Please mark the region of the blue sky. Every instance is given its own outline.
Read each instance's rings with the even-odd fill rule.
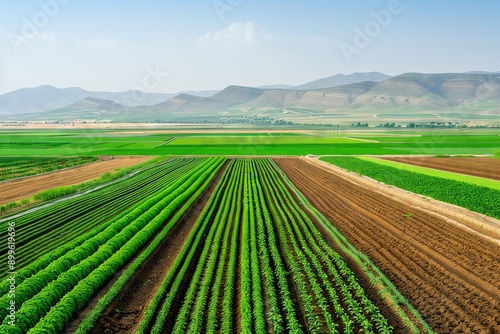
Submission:
[[[0,6],[0,93],[45,84],[61,87],[77,86],[91,90],[121,91],[135,88],[145,91],[172,92],[183,90],[221,89],[231,84],[254,86],[279,83],[298,84],[339,73],[378,71],[392,75],[408,72],[461,72],[473,70],[500,71],[500,19],[500,1],[362,0],[298,1],[200,0],[196,1],[120,0],[97,1],[91,0],[39,0],[3,1]]]

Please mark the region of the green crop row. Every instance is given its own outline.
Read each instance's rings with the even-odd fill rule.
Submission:
[[[159,156],[136,165],[122,168],[119,168],[112,172],[105,173],[98,178],[75,185],[58,187],[42,191],[29,198],[25,198],[15,202],[11,202],[0,206],[0,213],[13,209],[35,204],[41,204],[48,201],[57,199],[61,197],[82,192],[92,188],[94,188],[126,176],[132,173],[150,166],[163,162],[170,158],[167,156]]]
[[[374,302],[370,299],[343,257],[347,255],[364,269],[372,284],[382,285],[384,294],[390,295],[397,307],[407,302],[373,264],[351,246],[307,201],[270,159],[235,159],[230,162],[191,231],[183,247],[144,311],[136,333],[208,333],[241,331],[247,333],[307,333],[391,333],[393,329]],[[67,244],[48,252],[19,271],[16,280],[16,327],[8,326],[9,285],[0,283],[0,333],[60,333],[71,320],[117,271],[130,264],[78,327],[76,334],[91,332],[102,313],[160,244],[207,186],[224,163],[224,158],[204,159],[175,159],[144,171],[127,180],[130,194],[120,193],[121,198],[134,203],[85,233],[77,235]],[[19,229],[35,240],[42,237],[43,225],[35,225],[47,216],[54,216],[54,225],[71,230],[78,227],[70,222],[59,221],[57,214],[72,215],[79,209],[81,214],[99,212],[99,208],[88,208],[97,198],[82,198],[72,209],[70,200],[61,206],[20,218]],[[319,223],[343,249],[342,256],[330,248],[317,228]],[[150,188],[142,182],[158,174],[162,183]],[[401,318],[415,332],[417,327],[410,321],[405,311],[400,311]],[[111,187],[99,197],[119,193],[120,187]],[[422,327],[431,332],[420,318]],[[415,310],[411,319],[419,318]]]
[[[16,243],[17,248],[21,250],[16,265],[20,268],[68,241],[85,234],[104,223],[145,198],[152,195],[163,187],[172,183],[181,175],[195,168],[202,161],[191,159],[176,159],[155,165],[143,170],[129,178],[116,183],[108,185],[97,190],[84,195],[57,203],[14,219],[18,236]],[[0,260],[5,259],[8,253],[3,248],[0,252]],[[21,251],[28,248],[29,252]],[[6,233],[1,231],[0,236]]]
[[[354,274],[348,267],[339,254],[333,251],[326,243],[312,221],[293,198],[290,192],[282,182],[277,171],[269,161],[265,161],[265,168],[269,186],[267,190],[272,199],[269,201],[271,208],[277,212],[276,217],[281,217],[282,224],[277,224],[277,229],[283,241],[287,240],[288,246],[283,249],[293,249],[293,256],[287,257],[293,271],[297,271],[297,275],[291,275],[298,280],[296,282],[300,294],[303,289],[302,295],[307,296],[307,291],[312,291],[307,302],[315,300],[310,307],[306,302],[305,307],[309,332],[323,332],[325,327],[331,332],[352,333],[356,328],[365,332],[372,332],[376,331],[382,333],[392,332],[392,328],[375,305],[371,302],[358,282]],[[323,314],[323,321],[318,320],[318,314]],[[329,298],[324,298],[323,291],[327,292]],[[333,306],[333,315],[327,311]],[[303,283],[299,272],[304,276]],[[275,204],[280,202],[280,206]]]
[[[480,186],[458,181],[446,179],[434,176],[426,175],[416,172],[404,170],[367,161],[352,157],[329,157],[321,159],[327,162],[387,184],[442,201],[466,208],[495,218],[500,219],[500,207],[497,202],[500,197],[500,191],[495,189]]]
[[[82,156],[82,157],[52,158],[31,158],[27,159],[23,158],[19,158],[15,160],[10,159],[6,161],[0,161],[0,181],[39,174],[80,165],[97,161],[97,157]]]
[[[265,159],[232,160],[217,188],[196,224],[184,247],[145,311],[137,333],[184,332],[201,333],[232,332],[238,329],[246,333],[286,332],[301,333],[305,331],[313,333],[352,333],[361,331],[375,333],[392,333],[392,328],[378,308],[369,298],[341,256],[328,246],[312,221],[296,201],[273,163]],[[180,304],[174,307],[173,300],[181,300]]]
[[[87,301],[111,276],[128,262],[151,238],[177,210],[181,205],[193,195],[220,164],[220,159],[207,159],[196,169],[186,174],[126,215],[109,226],[103,231],[61,257],[18,285],[16,291],[16,332],[44,333],[59,333],[77,310],[84,306]],[[10,329],[7,316],[0,327],[0,333]],[[8,295],[4,295],[0,300],[1,305],[9,301]],[[7,311],[6,307],[2,307],[2,316]]]
[[[304,204],[336,244],[342,251],[345,256],[351,259],[361,267],[368,278],[371,284],[378,292],[378,296],[384,300],[386,304],[391,306],[401,319],[403,323],[413,333],[434,333],[418,312],[405,298],[392,283],[368,257],[354,247],[318,210],[309,203],[307,199],[285,175],[274,162],[275,167],[279,172],[281,176],[290,189],[294,191],[300,202]],[[421,327],[422,331],[418,328]]]
[[[138,328],[137,333],[156,333],[161,331],[165,324],[166,315],[172,310],[173,302],[180,288],[184,278],[199,249],[205,245],[209,245],[215,230],[210,228],[212,224],[211,218],[222,203],[229,203],[228,198],[231,189],[226,192],[224,191],[232,181],[230,179],[235,165],[231,163],[222,177],[213,194],[202,212],[186,242],[186,246],[182,249],[147,308]],[[211,233],[206,232],[209,228]],[[230,308],[227,312],[231,312]]]
[[[219,169],[215,169],[205,182],[190,199],[183,206],[168,223],[149,245],[125,271],[104,296],[100,299],[96,305],[79,326],[75,333],[76,334],[81,334],[86,333],[93,328],[101,314],[140,267],[159,246],[171,230],[177,223],[183,215],[206,188],[215,176]],[[220,164],[224,162],[222,158]]]
[[[255,200],[256,231],[259,244],[259,247],[262,251],[261,261],[265,280],[265,285],[269,295],[270,312],[267,317],[271,326],[276,333],[282,333],[286,331],[294,333],[302,333],[299,317],[298,305],[294,302],[291,288],[288,280],[289,274],[288,270],[280,252],[280,242],[275,234],[274,219],[268,207],[268,198],[265,196],[262,182],[252,182],[252,193]],[[253,180],[258,180],[258,172],[254,169],[251,174]]]

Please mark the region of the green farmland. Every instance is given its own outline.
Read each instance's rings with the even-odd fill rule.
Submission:
[[[218,134],[213,132],[200,130],[199,133],[156,133],[141,129],[140,134],[126,132],[95,130],[67,130],[58,132],[34,130],[5,130],[0,133],[0,156],[32,157],[37,156],[74,156],[85,155],[89,156],[120,155],[224,155],[228,156],[241,155],[277,156],[282,155],[405,155],[422,154],[428,155],[447,154],[492,154],[496,151],[500,151],[500,131],[496,133],[490,130],[483,132],[477,131],[464,133],[436,131],[421,132],[401,131],[397,133],[373,131],[368,131],[363,133],[342,131],[334,136],[323,131],[314,133],[304,134],[299,131],[295,134],[280,134],[244,133]]]
[[[496,332],[500,305],[500,232],[492,221],[499,218],[500,181],[382,160],[384,155],[427,155],[429,159],[451,161],[465,158],[441,159],[433,156],[456,155],[489,155],[464,159],[484,162],[486,171],[495,170],[500,148],[500,131],[487,130],[449,131],[393,131],[340,129],[288,129],[282,132],[259,129],[137,129],[119,130],[0,130],[0,166],[6,179],[0,183],[4,193],[18,192],[21,200],[0,205],[1,232],[6,247],[0,248],[0,262],[4,263],[0,284],[0,333],[67,333],[86,334],[121,333],[403,333]],[[120,160],[142,161],[129,166],[109,169],[76,184],[71,176],[61,187],[39,179],[80,171],[71,167],[90,162],[98,164]],[[402,191],[395,196],[380,191],[382,183],[416,193],[420,204],[406,202]],[[460,206],[460,217],[440,209],[437,200]],[[376,188],[364,184],[360,175],[377,179]],[[31,197],[24,194],[30,189],[44,189]],[[340,170],[324,161],[354,172]]]

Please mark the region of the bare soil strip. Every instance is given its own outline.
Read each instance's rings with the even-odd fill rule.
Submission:
[[[394,161],[409,164],[448,171],[487,178],[498,180],[500,180],[500,159],[475,157],[473,158],[464,158],[454,157],[450,158],[432,157],[387,157],[386,160]]]
[[[433,329],[440,333],[461,332],[491,333],[500,331],[500,245],[494,241],[500,241],[498,221],[485,219],[492,223],[483,229],[483,221],[471,222],[476,215],[457,214],[436,205],[437,215],[432,213],[432,204],[420,199],[422,206],[426,204],[427,208],[419,207],[417,197],[377,183],[333,167],[323,167],[323,163],[307,158],[275,159],[278,165],[305,195],[312,204],[325,215],[355,247],[371,258],[374,262],[416,308]]]
[[[203,193],[193,204],[150,257],[143,263],[141,267],[120,292],[113,301],[103,313],[92,333],[125,333],[132,332],[137,326],[147,306],[159,287],[184,245],[193,227],[225,170],[227,162],[220,170]],[[102,296],[111,286],[113,282],[103,288],[100,294],[93,298],[68,327],[67,333],[72,333]],[[186,279],[192,276],[188,273]]]
[[[104,160],[74,168],[67,169],[48,174],[26,178],[19,181],[14,181],[0,185],[0,205],[11,202],[30,197],[44,190],[62,186],[68,186],[84,182],[98,177],[107,172],[111,172],[117,169],[138,164],[152,158],[150,157],[142,157],[118,157],[108,160]]]

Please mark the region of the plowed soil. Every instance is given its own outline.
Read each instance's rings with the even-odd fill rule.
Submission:
[[[7,183],[0,184],[0,205],[33,196],[41,191],[57,187],[77,184],[86,181],[96,178],[107,172],[111,172],[116,169],[134,165],[145,161],[151,159],[151,157],[118,157],[111,159],[106,159],[90,164],[46,174],[31,177],[16,181],[14,180]]]
[[[415,205],[408,204],[403,200],[389,196],[364,183],[357,182],[358,175],[324,168],[300,158],[274,159],[278,165],[319,211],[358,249],[369,256],[437,333],[500,333],[500,247],[498,241],[498,230],[491,233],[486,230],[478,232],[476,225],[471,229],[461,227],[469,224],[468,220],[451,223],[457,217],[449,218],[442,214],[434,214]]]
[[[474,157],[476,158],[467,158],[451,157],[447,158],[437,157],[389,157],[383,159],[409,164],[459,173],[476,176],[498,180],[500,180],[500,159],[486,158]]]

